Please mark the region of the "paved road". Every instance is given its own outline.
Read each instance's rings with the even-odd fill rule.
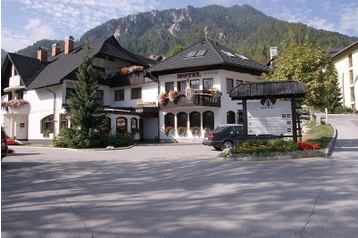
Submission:
[[[329,120],[338,130],[338,138],[331,157],[302,160],[274,162],[219,162],[214,159],[218,153],[209,147],[201,145],[187,145],[137,146],[128,150],[114,151],[80,151],[63,149],[16,147],[17,155],[7,157],[2,161],[1,228],[1,237],[8,237],[195,237],[358,237],[358,116],[331,116]]]

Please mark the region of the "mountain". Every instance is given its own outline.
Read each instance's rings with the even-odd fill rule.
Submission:
[[[335,47],[333,48],[345,47],[358,39],[337,33],[323,30],[318,30],[300,23],[290,23],[267,16],[261,12],[248,5],[237,5],[230,7],[225,7],[217,5],[210,5],[202,8],[196,8],[189,6],[183,9],[171,9],[159,11],[158,10],[138,13],[117,19],[110,20],[88,31],[76,41],[76,44],[82,44],[89,40],[91,41],[105,36],[114,35],[121,45],[128,50],[139,55],[148,56],[152,54],[157,55],[168,55],[171,50],[177,45],[187,47],[206,37],[218,42],[227,47],[263,63],[269,62],[269,48],[272,46],[279,46],[283,40],[289,40],[288,30],[292,29],[296,36],[299,42],[303,42],[307,33],[314,47],[319,45],[323,48]],[[59,41],[43,40],[37,42],[33,45],[19,51],[17,53],[33,57],[36,57],[36,51],[38,46],[50,47],[54,42],[64,43]]]

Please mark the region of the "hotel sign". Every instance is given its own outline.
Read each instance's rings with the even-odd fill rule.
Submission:
[[[267,134],[272,134],[276,135],[287,134],[292,134],[292,124],[291,105],[290,101],[282,101],[276,102],[276,99],[272,97],[265,97],[258,101],[253,101],[248,103],[247,105],[248,119],[247,117],[248,127],[248,135]]]
[[[192,73],[187,73],[177,74],[177,78],[179,79],[186,78],[184,79],[188,78],[201,77],[200,72],[190,72]]]

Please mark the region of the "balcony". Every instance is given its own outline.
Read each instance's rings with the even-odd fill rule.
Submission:
[[[209,93],[206,93],[202,91],[197,93],[196,93],[190,98],[186,97],[183,93],[179,93],[177,100],[170,101],[168,97],[165,99],[161,105],[159,102],[159,109],[162,110],[179,108],[198,107],[221,107],[221,97],[222,96],[218,95],[214,97]]]

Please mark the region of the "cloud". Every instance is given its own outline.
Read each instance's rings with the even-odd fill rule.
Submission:
[[[358,36],[358,30],[356,26],[357,26],[358,18],[358,13],[357,15],[358,10],[358,6],[357,4],[353,5],[354,4],[350,5],[349,5],[342,9],[339,20],[339,29],[349,36]]]

